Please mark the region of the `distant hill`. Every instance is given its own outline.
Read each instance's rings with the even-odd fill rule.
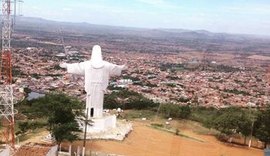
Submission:
[[[250,35],[241,35],[221,33],[214,33],[204,30],[196,30],[174,29],[150,29],[138,28],[124,27],[112,26],[100,25],[85,23],[80,23],[60,22],[42,19],[43,18],[21,17],[17,19],[17,23],[14,31],[27,31],[31,32],[35,31],[57,33],[60,28],[65,35],[70,35],[68,34],[87,36],[94,37],[95,39],[106,38],[106,41],[117,41],[126,42],[130,43],[135,42],[140,45],[140,41],[144,45],[153,45],[164,44],[178,47],[185,47],[189,49],[204,51],[229,51],[252,52],[260,52],[265,53],[270,51],[270,38],[258,36]],[[177,52],[177,48],[175,48],[170,52]],[[153,49],[164,48],[159,46]],[[153,51],[158,51],[156,50],[150,50]]]
[[[214,33],[204,30],[198,30],[174,29],[154,29],[138,28],[126,27],[114,26],[100,25],[85,23],[86,22],[81,23],[61,22],[43,19],[42,18],[26,17],[18,17],[17,20],[17,27],[21,28],[30,29],[35,29],[47,31],[52,31],[56,29],[63,28],[63,30],[69,30],[74,32],[89,33],[89,34],[96,33],[116,34],[127,35],[134,35],[144,37],[159,38],[174,37],[179,38],[202,39],[206,39],[227,40],[244,40],[248,38],[254,37],[258,38],[258,36],[244,35],[237,35],[222,33]]]

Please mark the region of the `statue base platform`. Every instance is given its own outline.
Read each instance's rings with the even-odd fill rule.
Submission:
[[[117,127],[116,126],[116,116],[114,115],[106,115],[108,114],[105,115],[101,118],[92,118],[91,120],[93,121],[92,125],[88,125],[87,128],[87,133],[96,133],[106,131],[109,129]],[[85,130],[83,127],[83,131]]]
[[[114,115],[104,115],[104,117],[102,118],[96,118],[91,120],[93,121],[92,125],[88,125],[87,128],[86,139],[95,139],[114,140],[123,140],[132,130],[132,125],[131,123],[124,120],[116,120],[116,116]],[[82,139],[83,139],[84,135],[84,133],[80,133],[79,137]],[[80,128],[84,131],[84,123],[83,125],[82,123]]]

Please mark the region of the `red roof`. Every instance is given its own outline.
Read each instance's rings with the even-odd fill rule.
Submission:
[[[32,143],[28,143],[28,144],[21,146],[15,154],[14,156],[46,156],[47,154],[53,146],[54,145],[42,144]]]

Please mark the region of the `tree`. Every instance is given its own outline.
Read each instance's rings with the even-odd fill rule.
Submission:
[[[24,91],[27,95],[30,93],[31,93],[31,89],[27,87],[26,88],[25,86]]]
[[[246,144],[246,137],[252,133],[252,124],[256,116],[255,112],[251,113],[252,112],[247,113],[247,111],[240,108],[232,107],[231,108],[227,108],[220,111],[219,114],[216,115],[214,120],[212,124],[213,128],[217,129],[218,130],[222,133],[226,135],[231,135],[236,133],[240,133],[245,137],[244,144]]]
[[[187,105],[183,105],[185,106],[181,106],[180,109],[179,114],[180,112],[179,117],[179,118],[184,119],[190,118],[189,117],[191,114],[191,110],[189,106]]]
[[[254,124],[254,135],[259,139],[264,142],[265,142],[265,149],[270,142],[270,106],[267,106],[269,107],[265,110],[262,110],[258,116],[257,119]]]
[[[163,116],[167,118],[169,117],[173,117],[182,119],[186,119],[189,118],[190,114],[191,114],[191,110],[189,106],[182,106],[174,104],[162,104],[160,108],[160,113],[164,115]]]
[[[252,130],[252,121],[253,123],[252,118],[255,116],[251,116],[251,113],[248,114],[242,111],[241,114],[240,119],[239,117],[238,127],[238,131],[245,137],[244,142],[244,144],[246,144],[246,140],[247,136],[251,134]]]
[[[153,102],[153,101],[149,99],[142,97],[144,98],[140,98],[136,97],[137,98],[129,98],[129,101],[128,99],[127,103],[124,104],[124,108],[127,109],[135,109],[139,110],[148,109],[153,109],[157,108],[158,104]]]
[[[104,102],[104,108],[112,109],[114,108],[131,109],[135,109],[139,110],[148,109],[153,110],[157,109],[157,108],[159,104],[154,102],[153,101],[149,99],[144,97],[143,95],[133,91],[125,90],[127,89],[123,89],[116,92],[112,92],[110,95],[105,95]]]
[[[18,126],[22,133],[25,133],[29,128],[29,123],[27,122],[20,122],[19,121]]]
[[[242,110],[239,108],[230,107],[232,108],[228,108],[220,111],[221,114],[216,117],[213,124],[215,129],[219,130],[222,133],[228,135],[235,134],[233,133],[239,132],[239,124],[241,120],[241,119]]]
[[[122,104],[121,104],[117,101],[115,96],[107,95],[105,95],[104,100],[104,108],[109,109],[122,108]]]
[[[67,95],[60,93],[50,93],[52,94],[48,94],[44,97],[40,98],[36,100],[32,103],[33,110],[38,116],[45,117],[47,118],[48,124],[49,129],[54,137],[55,137],[57,144],[60,144],[62,141],[67,140],[72,142],[78,138],[77,134],[74,132],[79,132],[79,126],[76,120],[76,116],[81,115],[82,113],[83,105],[76,99],[67,96]]]

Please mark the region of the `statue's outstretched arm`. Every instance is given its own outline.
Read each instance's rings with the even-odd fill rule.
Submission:
[[[66,68],[68,73],[78,75],[84,75],[85,73],[85,62],[80,62],[82,63],[74,63],[70,64],[66,63],[61,63],[59,66],[62,68]]]
[[[120,65],[110,64],[110,76],[120,76],[122,71],[122,70],[126,70],[127,68],[127,66],[125,65]]]

